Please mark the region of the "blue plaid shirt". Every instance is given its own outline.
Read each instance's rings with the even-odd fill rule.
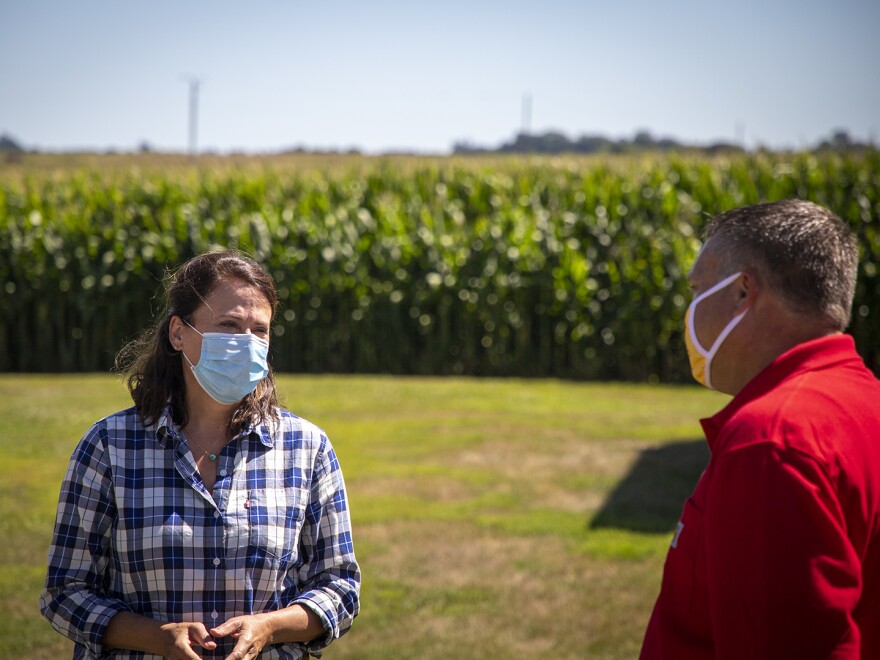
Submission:
[[[167,413],[155,426],[145,427],[133,407],[97,422],[77,445],[62,486],[40,610],[55,629],[76,642],[73,658],[109,657],[100,644],[109,621],[117,612],[130,611],[163,621],[201,621],[209,629],[235,616],[271,611],[299,603],[318,614],[327,634],[309,644],[279,644],[266,647],[260,658],[296,659],[307,651],[315,653],[348,630],[359,609],[360,572],[354,555],[349,514],[342,473],[334,451],[326,435],[318,427],[281,409],[275,422],[247,428],[223,449],[217,459],[217,478],[212,494],[204,486],[185,438]],[[199,649],[204,657],[224,657],[230,653],[236,640],[224,636],[214,651]],[[112,658],[154,657],[137,652],[113,651]]]

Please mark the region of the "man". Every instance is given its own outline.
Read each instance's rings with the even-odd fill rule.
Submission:
[[[688,353],[696,380],[735,397],[720,413],[701,421],[713,456],[684,509],[668,553],[661,590],[645,635],[641,656],[645,659],[734,658],[880,658],[880,383],[863,364],[849,335],[842,334],[849,321],[857,268],[857,245],[847,226],[831,212],[812,203],[793,200],[741,208],[720,215],[709,223],[706,241],[689,276],[695,296],[686,316]]]

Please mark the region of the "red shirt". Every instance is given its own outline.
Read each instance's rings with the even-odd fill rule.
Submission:
[[[648,626],[641,654],[641,659],[740,658],[880,658],[880,382],[865,367],[849,335],[836,335],[804,343],[780,356],[749,383],[720,413],[702,422],[712,456],[684,510],[666,560],[661,590]]]

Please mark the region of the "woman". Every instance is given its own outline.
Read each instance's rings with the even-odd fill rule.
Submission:
[[[327,437],[316,426],[278,407],[274,379],[267,363],[271,324],[277,301],[274,283],[254,261],[234,252],[214,252],[195,257],[178,270],[166,291],[167,313],[156,328],[119,355],[128,364],[127,381],[135,406],[97,422],[76,447],[62,486],[41,610],[56,629],[76,642],[74,657],[255,658],[299,658],[325,646],[348,630],[359,609],[360,572],[354,556],[346,493],[338,461]]]

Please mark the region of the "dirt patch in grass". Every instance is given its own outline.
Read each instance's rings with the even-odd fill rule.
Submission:
[[[591,649],[613,648],[622,658],[635,656],[647,615],[658,559],[629,562],[599,561],[573,552],[563,539],[506,535],[472,524],[403,521],[395,523],[358,528],[356,541],[368,549],[361,560],[364,567],[363,614],[351,636],[337,645],[333,657],[382,657],[373,649],[384,648],[388,657],[404,658],[493,657],[586,657]],[[395,639],[395,648],[381,647],[382,640]]]
[[[382,497],[395,494],[435,502],[456,502],[465,500],[474,496],[477,490],[474,486],[461,480],[452,479],[439,475],[415,475],[402,477],[380,477],[356,483],[357,489],[349,485],[352,497],[363,498]]]
[[[455,465],[488,470],[498,475],[498,481],[513,484],[528,496],[533,507],[550,507],[567,511],[588,513],[598,508],[621,474],[625,474],[647,443],[633,440],[607,441],[584,440],[566,432],[559,432],[550,442],[491,440],[468,448],[456,454],[453,459]]]

